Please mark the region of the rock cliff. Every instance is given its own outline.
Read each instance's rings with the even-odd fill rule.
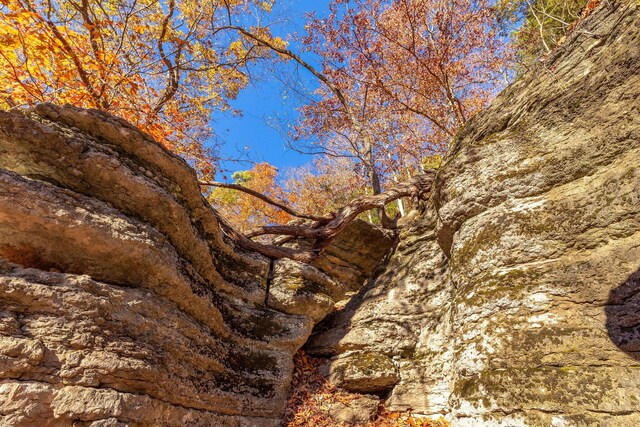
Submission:
[[[350,390],[381,395],[390,409],[449,418],[453,426],[632,426],[640,424],[640,68],[640,13],[635,2],[606,0],[546,61],[514,83],[483,113],[473,118],[458,136],[439,171],[428,208],[404,220],[396,246],[353,299],[314,328],[348,292],[356,290],[392,245],[390,237],[359,222],[353,226],[313,266],[288,260],[274,262],[269,305],[264,304],[270,261],[236,247],[223,220],[208,206],[188,165],[127,123],[96,111],[46,105],[24,112],[0,112],[0,425],[118,426],[122,425],[279,426],[291,377],[293,355],[304,343],[309,352],[329,358],[325,371],[333,381]]]
[[[128,124],[100,112],[42,104],[27,113],[0,112],[0,420],[2,425],[189,425],[279,425],[291,379],[293,353],[305,342],[315,322],[323,318],[361,276],[367,276],[374,267],[357,259],[382,257],[392,242],[368,225],[359,224],[351,231],[363,241],[381,238],[382,245],[371,249],[356,242],[346,246],[359,257],[350,257],[333,247],[334,263],[323,263],[329,275],[311,266],[291,261],[275,261],[269,308],[263,305],[270,261],[253,253],[244,253],[225,237],[224,226],[202,196],[192,169],[183,161]],[[351,281],[343,284],[330,265],[351,273]]]
[[[398,375],[383,386],[389,409],[433,415],[446,415],[453,426],[640,426],[640,13],[635,2],[604,2],[588,20],[581,23],[552,57],[508,88],[486,111],[472,119],[457,138],[437,176],[432,208],[402,231],[398,247],[383,272],[369,283],[347,307],[320,325],[306,346],[311,353],[332,357],[329,376],[350,391],[389,376],[388,362],[392,362]],[[343,370],[345,363],[362,369]]]

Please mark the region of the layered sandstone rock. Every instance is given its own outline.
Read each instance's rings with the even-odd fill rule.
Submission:
[[[276,261],[270,307],[263,306],[269,261],[255,254],[243,252],[227,239],[216,215],[203,198],[194,172],[186,163],[125,122],[95,111],[42,105],[27,113],[0,113],[0,425],[177,425],[254,426],[279,424],[291,379],[292,354],[304,343],[315,322],[323,318],[350,287],[311,266],[285,261]],[[342,261],[356,270],[360,262]]]
[[[462,132],[439,178],[437,201],[439,241],[449,258],[453,297],[452,307],[453,353],[451,412],[456,425],[609,425],[628,426],[640,424],[640,353],[636,353],[640,340],[637,305],[634,295],[640,292],[640,283],[633,278],[640,265],[640,7],[633,1],[603,1],[599,10],[575,30],[565,45],[536,72],[518,81]],[[611,324],[622,325],[617,331]]]
[[[344,285],[349,292],[359,290],[373,272],[380,262],[389,252],[395,243],[392,233],[372,225],[360,219],[355,219],[331,243],[312,264]]]
[[[394,360],[399,372],[399,382],[387,392],[389,409],[407,409],[417,413],[448,416],[453,426],[640,426],[640,10],[634,1],[603,1],[598,10],[575,29],[563,46],[535,70],[511,85],[485,112],[472,119],[458,137],[438,175],[433,197],[434,207],[401,234],[400,245],[382,274],[363,289],[347,308],[320,326],[308,345],[310,351],[339,359],[349,354],[377,352]]]

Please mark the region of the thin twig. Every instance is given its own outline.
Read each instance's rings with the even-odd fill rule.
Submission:
[[[297,211],[293,208],[279,201],[277,201],[259,192],[237,184],[232,184],[213,181],[198,181],[199,185],[204,186],[211,186],[230,189],[246,193],[280,209],[293,216],[314,221],[321,221],[328,222],[332,217],[318,216],[302,213]]]

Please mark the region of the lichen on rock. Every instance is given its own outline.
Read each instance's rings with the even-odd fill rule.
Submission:
[[[393,387],[398,381],[398,375],[396,366],[391,358],[382,354],[374,352],[355,352],[343,355],[327,363],[321,371],[331,383],[350,392],[363,393],[379,393],[387,391]]]
[[[311,353],[337,361],[351,352],[379,352],[393,358],[400,378],[385,398],[387,408],[434,416],[444,414],[453,426],[637,425],[640,420],[638,370],[640,366],[640,330],[638,326],[638,273],[640,266],[640,98],[640,7],[633,1],[604,1],[543,64],[514,82],[487,109],[470,120],[457,137],[437,175],[431,207],[401,231],[398,246],[383,270],[341,311],[331,315],[316,328],[305,348]]]

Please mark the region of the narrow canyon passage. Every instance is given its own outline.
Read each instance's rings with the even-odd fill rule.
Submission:
[[[303,347],[308,354],[328,358],[323,370],[334,383],[355,393],[380,395],[389,410],[447,419],[452,426],[632,426],[640,424],[640,320],[639,316],[640,216],[640,5],[622,0],[604,2],[544,62],[509,86],[489,107],[465,124],[436,174],[427,202],[400,222],[397,236],[356,220],[311,264],[284,258],[273,262],[268,307],[264,304],[270,260],[239,245],[225,233],[217,213],[203,197],[195,172],[186,162],[125,121],[95,110],[43,104],[27,111],[0,111],[0,424],[8,426],[56,425],[97,426],[149,425],[194,426],[279,426],[283,417],[292,376],[294,354]],[[335,311],[336,303],[354,295],[345,306]]]

